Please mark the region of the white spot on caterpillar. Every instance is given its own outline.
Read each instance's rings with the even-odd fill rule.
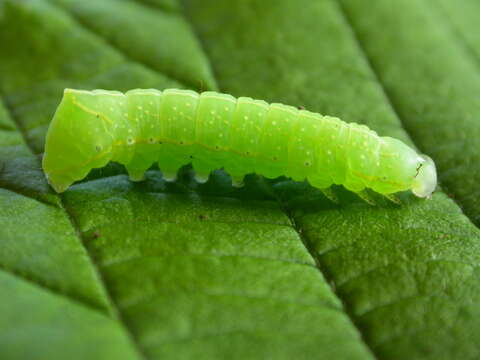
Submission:
[[[135,141],[132,137],[128,137],[130,138],[127,138],[127,141],[128,145],[132,145],[136,142]]]

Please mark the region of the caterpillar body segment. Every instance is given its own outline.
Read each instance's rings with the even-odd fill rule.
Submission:
[[[212,170],[223,168],[231,175],[234,184],[240,185],[245,174],[256,173],[271,179],[283,175],[298,181],[308,180],[310,184],[331,194],[327,189],[333,184],[339,184],[363,197],[365,188],[387,195],[410,189],[418,197],[429,197],[436,185],[436,173],[433,161],[425,155],[420,155],[400,141],[389,137],[381,137],[365,126],[352,123],[348,124],[334,117],[326,116],[282,104],[271,104],[245,97],[235,98],[230,95],[213,92],[198,93],[188,90],[169,89],[164,91],[152,89],[138,89],[125,92],[98,90],[90,91],[66,89],[47,134],[43,166],[48,181],[57,192],[65,191],[72,183],[85,177],[92,168],[102,167],[112,160],[124,164],[132,180],[141,180],[145,171],[156,161],[167,180],[174,180],[178,169],[185,164],[192,163],[198,181],[205,182]]]

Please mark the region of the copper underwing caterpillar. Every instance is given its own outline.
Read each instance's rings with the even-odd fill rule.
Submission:
[[[223,168],[231,175],[234,184],[240,183],[246,174],[256,173],[272,179],[284,175],[298,181],[308,180],[311,185],[328,193],[331,184],[339,184],[368,200],[365,192],[367,188],[390,198],[396,192],[410,190],[418,197],[429,197],[436,187],[436,172],[434,162],[428,156],[419,154],[399,140],[389,137],[381,137],[364,125],[344,122],[335,117],[327,116],[290,106],[242,97],[237,99],[230,95],[209,91],[199,94],[190,90],[169,89],[162,91],[151,89],[136,89],[123,93],[115,91],[97,90],[90,91],[66,89],[48,130],[43,161],[43,169],[50,184],[58,192],[63,192],[73,183],[84,178],[92,168],[104,167],[110,160],[124,164],[132,181],[142,180],[145,171],[156,161],[167,180],[174,180],[178,169],[185,164],[192,163],[198,182],[205,182],[212,170]]]

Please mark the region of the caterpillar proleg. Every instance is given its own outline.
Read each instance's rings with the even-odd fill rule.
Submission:
[[[230,174],[234,183],[239,185],[246,174],[256,173],[272,179],[284,175],[298,181],[307,180],[313,186],[326,191],[332,184],[342,185],[347,189],[361,195],[366,188],[390,197],[395,192],[410,190],[418,197],[429,197],[436,187],[436,172],[434,162],[428,156],[419,154],[399,140],[389,137],[381,137],[364,125],[344,122],[335,117],[327,116],[290,106],[242,97],[237,99],[230,95],[208,91],[200,94],[190,90],[169,89],[162,91],[151,89],[136,89],[123,93],[115,91],[97,90],[90,91],[66,89],[48,130],[43,161],[43,169],[51,186],[58,192],[63,192],[73,183],[84,178],[92,168],[104,167],[110,160],[124,164],[132,181],[141,180],[145,172],[156,161],[167,180],[174,180],[178,169],[185,164],[192,163],[198,181],[205,182],[212,170],[223,168]]]

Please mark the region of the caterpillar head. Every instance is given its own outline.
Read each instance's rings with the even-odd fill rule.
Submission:
[[[436,168],[434,163],[432,159],[426,155],[418,155],[418,162],[416,174],[413,181],[412,190],[413,194],[419,197],[424,198],[430,198],[437,185],[437,179]]]
[[[105,96],[99,96],[111,92],[101,91],[90,92],[70,89],[65,89],[64,95],[49,127],[47,134],[44,154],[42,165],[48,181],[57,192],[63,192],[74,182],[85,177],[92,168],[105,166],[110,160],[113,142],[112,133],[112,125],[103,111],[106,105]]]
[[[433,160],[429,157],[425,155],[419,155],[415,150],[399,140],[389,137],[381,137],[381,149],[379,155],[379,164],[377,178],[372,187],[376,191],[383,194],[390,194],[401,191],[411,190],[415,196],[425,198],[430,197],[436,186],[437,182],[436,170]]]

